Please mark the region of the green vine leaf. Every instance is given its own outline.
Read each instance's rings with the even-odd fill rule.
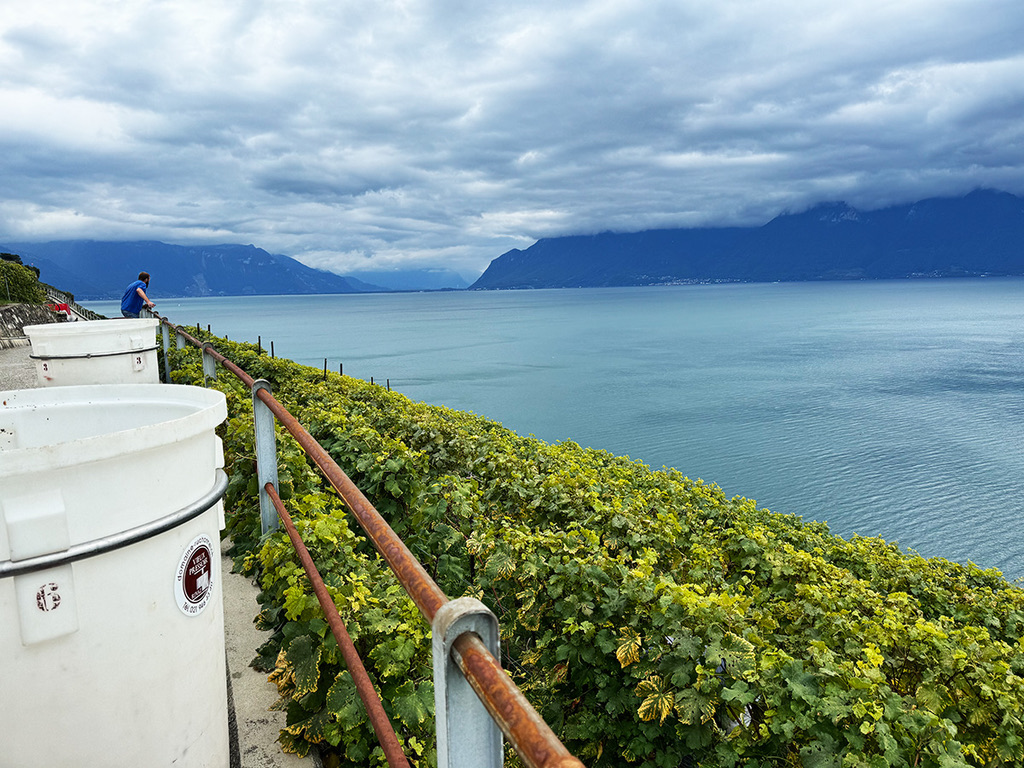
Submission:
[[[674,699],[673,706],[681,722],[687,725],[705,724],[714,718],[716,710],[715,701],[713,697],[694,688],[690,688],[677,693]]]

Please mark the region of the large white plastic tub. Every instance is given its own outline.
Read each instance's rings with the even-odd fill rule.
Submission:
[[[219,499],[224,487],[222,446],[214,430],[226,417],[225,398],[220,392],[193,387],[149,384],[58,387],[0,392],[0,767],[15,768],[30,766],[229,766],[229,751],[219,536],[223,515]]]
[[[159,321],[154,318],[138,319],[96,320],[26,326],[23,331],[30,340],[40,387],[113,383],[159,383],[156,334]]]

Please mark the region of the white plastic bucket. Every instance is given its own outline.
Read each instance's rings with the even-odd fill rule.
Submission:
[[[119,385],[57,387],[0,392],[0,732],[0,767],[52,766],[229,766],[229,749],[223,616],[219,562],[219,530],[224,526],[220,498],[226,484],[221,443],[214,430],[227,416],[223,393],[183,385]]]
[[[159,383],[156,334],[159,321],[154,318],[139,319],[98,320],[25,326],[24,333],[29,337],[32,348],[31,356],[35,361],[38,380],[40,387],[112,383]]]

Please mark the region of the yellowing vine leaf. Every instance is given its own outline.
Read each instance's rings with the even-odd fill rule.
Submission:
[[[279,694],[283,696],[294,687],[294,675],[292,665],[288,662],[286,650],[282,649],[278,654],[274,670],[268,677],[268,681],[275,684],[277,686]]]
[[[651,721],[657,718],[660,725],[663,721],[671,713],[675,705],[675,697],[671,691],[667,690],[663,680],[660,676],[654,675],[640,682],[635,690],[637,694],[645,697],[638,710],[638,714],[643,721]]]
[[[616,650],[616,656],[622,668],[624,668],[638,661],[640,657],[641,639],[640,635],[631,629],[624,630],[624,638]]]

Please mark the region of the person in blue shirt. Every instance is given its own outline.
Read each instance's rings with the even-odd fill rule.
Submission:
[[[144,303],[150,309],[155,305],[148,297],[145,292],[149,285],[150,275],[146,272],[140,272],[137,280],[130,284],[125,291],[121,304],[122,315],[127,318],[138,318]]]

